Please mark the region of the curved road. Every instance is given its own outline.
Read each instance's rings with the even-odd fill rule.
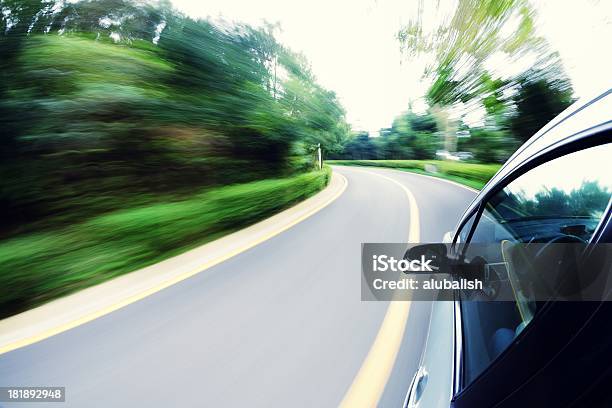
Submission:
[[[45,340],[0,356],[0,386],[66,386],[67,403],[37,403],[32,406],[109,407],[290,407],[332,407],[340,404],[373,344],[389,303],[360,301],[360,243],[365,242],[407,242],[410,222],[408,199],[402,188],[380,175],[392,178],[406,186],[415,196],[419,209],[421,242],[439,242],[444,232],[453,229],[460,215],[476,193],[444,181],[399,171],[367,168],[335,167],[348,181],[348,188],[339,198],[317,213],[286,231],[206,271],[105,316]],[[390,378],[379,401],[380,406],[396,407],[401,403],[418,362],[428,321],[429,304],[415,301],[411,306],[408,323]]]

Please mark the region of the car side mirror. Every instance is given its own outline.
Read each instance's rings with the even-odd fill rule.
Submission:
[[[434,243],[432,244],[422,244],[414,246],[408,249],[404,255],[404,259],[409,260],[419,260],[423,259],[427,260],[431,260],[430,265],[439,268],[440,266],[447,265],[449,260],[448,257],[447,245],[439,243]]]

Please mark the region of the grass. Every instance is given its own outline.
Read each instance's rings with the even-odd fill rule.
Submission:
[[[326,164],[341,165],[364,166],[391,168],[399,170],[429,175],[457,182],[466,186],[480,190],[499,169],[502,166],[498,164],[481,164],[432,160],[327,160]],[[436,172],[426,171],[426,165],[431,165],[435,166]]]
[[[132,207],[95,217],[84,222],[52,231],[27,234],[0,242],[0,317],[5,317],[38,305],[53,299],[131,271],[150,265],[259,221],[302,200],[324,188],[331,176],[331,169],[327,167],[322,170],[282,179],[273,179],[221,187],[194,194],[191,198],[178,201]]]

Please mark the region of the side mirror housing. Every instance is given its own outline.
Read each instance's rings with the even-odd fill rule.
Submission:
[[[454,236],[454,231],[448,231],[443,235],[442,242],[446,244],[451,244]]]
[[[448,263],[447,245],[438,243],[432,244],[423,244],[414,246],[408,249],[404,255],[404,259],[409,260],[419,260],[422,258],[431,259],[431,265],[437,268]]]

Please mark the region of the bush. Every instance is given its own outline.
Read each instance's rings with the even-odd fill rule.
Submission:
[[[326,167],[321,171],[316,171],[288,178],[267,180],[215,188],[182,200],[130,208],[95,217],[85,222],[54,231],[26,235],[0,242],[0,316],[7,316],[85,287],[93,285],[113,277],[151,264],[261,220],[319,191],[328,183],[331,176],[331,169]]]
[[[475,128],[470,130],[471,137],[465,138],[458,139],[458,150],[473,152],[475,160],[484,163],[504,163],[512,154],[519,147],[519,143],[505,131],[501,130],[495,130],[484,128]]]

